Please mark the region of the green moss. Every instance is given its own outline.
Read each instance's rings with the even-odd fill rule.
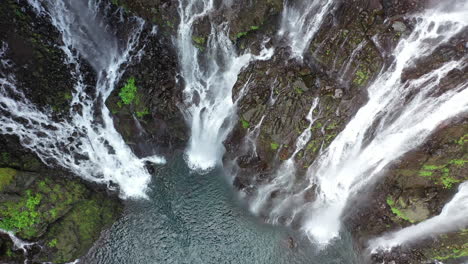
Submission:
[[[20,200],[6,201],[0,204],[0,228],[11,231],[15,233],[19,233],[23,238],[28,239],[35,238],[43,232],[48,224],[54,222],[63,215],[71,208],[73,204],[82,199],[86,193],[84,186],[73,181],[69,181],[61,183],[47,179],[38,180],[33,183],[28,190],[21,194]]]
[[[419,176],[425,177],[429,177],[433,175],[433,172],[429,171],[419,171]]]
[[[136,114],[138,118],[142,118],[150,114],[149,110],[150,109],[146,108],[142,111],[136,111]]]
[[[419,172],[419,176],[425,177],[429,177],[435,182],[439,184],[443,185],[443,187],[448,189],[452,188],[454,184],[463,181],[450,175],[451,170],[451,166],[462,167],[468,162],[467,160],[459,159],[453,159],[442,165],[424,164]]]
[[[459,166],[464,166],[465,163],[468,163],[468,160],[456,159],[452,159],[454,160],[450,160],[449,163],[450,164],[456,165]]]
[[[396,204],[392,197],[388,196],[386,200],[387,204],[389,205],[392,212],[395,215],[399,218],[412,223],[415,222],[410,219],[402,212],[396,206]]]
[[[11,183],[14,177],[17,173],[17,171],[13,169],[9,168],[0,168],[0,191],[4,191],[2,190]]]
[[[444,255],[439,255],[434,257],[435,259],[440,260],[456,259],[468,256],[468,243],[462,246],[462,248],[458,249],[459,248],[452,249],[452,252],[448,254]]]
[[[206,41],[207,40],[203,37],[199,37],[193,36],[192,39],[196,44],[200,45],[204,45]]]
[[[274,142],[273,141],[270,145],[271,149],[273,150],[277,150],[279,148],[279,144]]]
[[[297,94],[301,95],[304,91],[299,87],[295,87],[294,89]]]
[[[65,100],[71,100],[72,98],[72,94],[70,93],[64,93],[64,96],[63,96]]]
[[[58,242],[58,240],[57,239],[53,239],[46,244],[50,247],[56,247],[56,246]]]
[[[131,104],[135,100],[137,92],[137,87],[135,84],[135,79],[134,77],[130,77],[124,87],[122,87],[119,93],[119,97],[120,97],[122,102],[127,105]]]
[[[366,71],[359,70],[356,72],[356,76],[354,80],[353,81],[355,84],[360,85],[364,84],[369,78],[369,73]]]
[[[459,137],[458,141],[457,139],[456,142],[458,145],[463,145],[468,142],[468,134],[463,135],[460,139]]]
[[[95,197],[93,199],[82,201],[75,205],[72,210],[61,219],[57,224],[53,225],[48,234],[46,240],[54,244],[55,251],[53,256],[45,256],[54,263],[61,263],[68,262],[82,256],[99,236],[102,228],[110,225],[117,216],[118,212],[114,203],[110,200],[103,197]],[[57,243],[52,242],[55,240]]]
[[[250,29],[253,30],[257,30],[261,27],[257,26],[251,26]]]
[[[5,207],[3,208],[2,217],[0,221],[0,228],[6,230],[16,232],[21,232],[29,238],[37,235],[37,229],[33,226],[38,223],[40,219],[40,214],[37,210],[38,205],[41,203],[42,198],[42,194],[32,194],[31,190],[27,190],[26,195],[23,199],[18,202],[9,202],[5,203]]]
[[[241,120],[242,126],[244,129],[248,129],[250,127],[250,123],[247,121],[243,119]]]
[[[249,33],[247,32],[239,32],[236,36],[237,39],[244,37]]]

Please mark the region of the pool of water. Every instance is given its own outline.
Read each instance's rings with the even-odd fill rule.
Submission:
[[[107,231],[88,254],[82,258],[80,263],[95,263],[110,264],[123,263],[127,264],[140,263],[150,264],[163,263],[217,264],[224,263],[293,264],[297,263],[318,264],[348,264],[359,263],[349,238],[345,238],[324,250],[319,250],[299,234],[285,228],[263,224],[245,209],[236,197],[225,174],[219,168],[206,175],[194,174],[188,169],[183,159],[179,156],[155,172],[148,200],[127,201],[124,216]],[[295,247],[290,249],[290,236],[294,241]]]

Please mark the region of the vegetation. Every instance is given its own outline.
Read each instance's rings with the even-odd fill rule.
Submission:
[[[415,222],[410,219],[402,212],[396,206],[396,204],[392,197],[388,196],[386,200],[387,204],[390,206],[392,213],[396,215],[397,217],[406,221],[408,221],[412,223]]]
[[[250,127],[250,123],[247,121],[243,119],[241,120],[242,126],[244,129],[248,129]]]
[[[142,118],[150,114],[149,110],[150,109],[146,108],[142,111],[136,111],[136,114],[138,118]]]
[[[279,144],[274,142],[273,141],[270,145],[271,149],[273,150],[277,150],[279,148]]]
[[[468,160],[458,159],[453,159],[442,165],[437,165],[429,164],[423,165],[421,170],[419,172],[419,176],[425,177],[429,177],[437,183],[441,184],[448,189],[452,188],[454,184],[461,182],[463,180],[450,176],[450,166],[463,167]]]
[[[369,78],[368,74],[370,74],[366,71],[359,70],[356,72],[356,76],[354,80],[353,81],[355,84],[360,85],[364,84]]]
[[[0,168],[0,191],[2,191],[6,186],[10,184],[17,172],[16,171],[16,170],[9,168]]]
[[[124,87],[122,87],[120,93],[119,91],[119,96],[124,104],[128,105],[134,102],[137,92],[137,87],[135,84],[135,79],[134,77],[130,77],[127,81]]]

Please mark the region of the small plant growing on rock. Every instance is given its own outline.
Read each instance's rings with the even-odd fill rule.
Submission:
[[[137,87],[135,84],[135,79],[136,78],[132,77],[128,79],[126,84],[125,85],[121,90],[119,93],[119,96],[124,104],[128,105],[132,103],[135,100],[137,91]]]

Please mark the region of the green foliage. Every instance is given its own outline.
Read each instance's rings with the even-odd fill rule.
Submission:
[[[58,242],[59,241],[55,238],[53,239],[46,244],[50,247],[56,247],[56,246]]]
[[[0,168],[0,191],[1,191],[7,186],[10,184],[17,172],[16,171],[16,170],[9,168]]]
[[[399,218],[412,223],[415,222],[410,219],[402,212],[396,206],[396,204],[392,197],[388,196],[386,200],[387,204],[389,205],[392,212],[395,215]]]
[[[0,228],[20,234],[23,238],[30,239],[37,237],[43,230],[48,223],[54,222],[68,211],[72,205],[84,197],[86,189],[82,185],[72,181],[63,184],[53,183],[47,178],[45,179],[36,181],[30,188],[23,193],[20,200],[6,201],[0,204]]]
[[[465,135],[460,138],[461,139],[456,140],[456,143],[459,145],[464,145],[467,141],[468,143],[468,134],[465,134]]]
[[[419,171],[419,175],[423,177],[428,177],[432,176],[433,173],[430,171]]]
[[[257,30],[261,27],[257,26],[251,26],[250,29],[253,30]]]
[[[135,79],[134,77],[130,77],[124,87],[122,87],[120,93],[119,91],[119,96],[124,104],[128,105],[130,104],[135,100],[137,92],[137,87],[135,84]]]
[[[143,118],[145,116],[149,115],[150,113],[148,108],[146,108],[142,111],[136,111],[136,114],[138,118]]]
[[[236,36],[237,39],[244,37],[249,33],[247,32],[239,32]]]
[[[37,207],[41,202],[42,198],[42,194],[37,194],[33,195],[31,190],[27,190],[26,195],[23,199],[16,203],[12,202],[5,203],[6,207],[1,209],[6,210],[2,213],[4,214],[0,222],[0,228],[6,230],[17,232],[22,232],[28,237],[32,237],[36,235],[37,231],[33,226],[39,222],[39,212],[37,211]]]
[[[243,119],[241,120],[242,126],[244,129],[248,129],[250,127],[250,123],[247,121]]]
[[[370,74],[366,71],[359,70],[356,72],[356,76],[354,80],[353,81],[355,84],[360,85],[364,84],[369,78],[368,74]]]
[[[271,149],[273,150],[277,150],[279,148],[279,144],[274,142],[273,141],[270,145]]]
[[[445,260],[452,259],[456,259],[468,256],[468,244],[464,244],[462,247],[464,248],[456,249],[452,249],[452,252],[449,254],[440,256],[435,256],[434,258],[438,260]]]
[[[72,98],[72,94],[70,93],[64,93],[64,99],[67,100],[71,100]]]
[[[200,45],[204,45],[206,41],[207,40],[203,37],[199,37],[193,36],[192,39],[196,44]]]
[[[443,165],[423,165],[422,169],[419,172],[419,176],[426,177],[431,177],[432,180],[441,184],[447,189],[452,188],[454,184],[461,182],[461,180],[450,176],[450,165],[455,165],[453,166],[461,167],[465,165],[468,161],[461,159],[454,159]]]
[[[450,160],[449,163],[450,164],[452,164],[458,166],[464,166],[465,163],[468,163],[468,160],[456,159],[452,159],[454,160]]]

